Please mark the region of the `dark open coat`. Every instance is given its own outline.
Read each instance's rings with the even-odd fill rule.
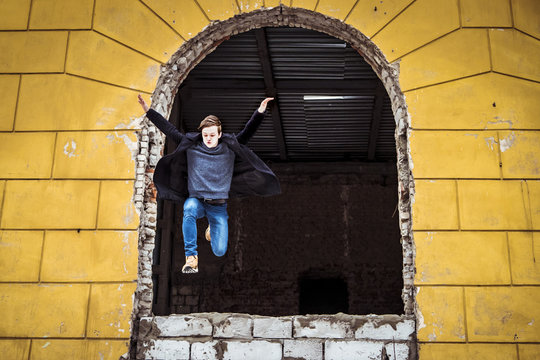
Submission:
[[[243,130],[237,135],[223,133],[220,141],[228,146],[236,154],[233,175],[229,197],[236,197],[253,195],[266,196],[276,195],[281,192],[279,182],[276,176],[261,159],[245,145],[254,134],[264,118],[264,113],[260,113],[256,110],[253,114]],[[151,108],[146,115],[164,134],[179,144],[173,153],[164,156],[159,160],[155,170],[153,180],[158,192],[158,196],[162,199],[177,201],[183,201],[189,196],[187,184],[187,163],[186,150],[202,140],[202,133],[191,133],[183,134],[161,115]]]

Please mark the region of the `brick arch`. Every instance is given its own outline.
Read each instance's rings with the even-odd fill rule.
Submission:
[[[390,64],[379,48],[369,39],[358,30],[340,20],[312,11],[300,8],[292,8],[281,5],[274,8],[260,9],[247,13],[243,13],[223,21],[213,21],[205,29],[182,45],[166,64],[162,65],[156,88],[152,96],[152,107],[167,117],[170,113],[178,87],[186,78],[191,70],[220,44],[231,36],[257,28],[285,26],[306,28],[324,33],[347,42],[369,63],[384,85],[391,101],[396,127],[395,134],[397,155],[399,206],[401,241],[403,249],[403,278],[404,286],[402,293],[405,315],[411,317],[414,313],[414,294],[413,290],[414,268],[414,249],[411,218],[411,197],[414,193],[408,137],[410,121],[404,96],[399,85],[399,68],[397,64]],[[152,255],[155,237],[157,205],[154,191],[151,185],[151,175],[164,145],[164,138],[155,127],[146,123],[142,129],[139,140],[140,158],[145,161],[138,161],[137,174],[146,174],[143,182],[138,182],[143,189],[136,189],[136,193],[144,193],[144,197],[135,199],[141,212],[141,219],[139,231],[139,273],[132,317],[132,325],[130,354],[135,355],[136,340],[139,336],[139,318],[152,315]]]

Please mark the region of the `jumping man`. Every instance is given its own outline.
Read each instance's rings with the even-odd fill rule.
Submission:
[[[199,127],[200,132],[183,134],[160,114],[149,107],[139,94],[138,100],[145,112],[148,119],[168,137],[174,140],[179,145],[174,152],[163,157],[159,160],[155,170],[153,180],[160,198],[175,201],[184,201],[182,230],[184,239],[186,262],[182,269],[182,273],[198,273],[197,235],[196,220],[206,216],[209,224],[205,234],[206,239],[210,241],[215,256],[222,256],[226,253],[228,240],[228,226],[227,201],[229,197],[235,197],[252,195],[267,196],[281,193],[278,179],[262,160],[253,153],[246,145],[263,120],[267,105],[274,98],[265,98],[247,123],[242,131],[237,134],[222,133],[220,120],[215,115],[209,115],[202,120]]]

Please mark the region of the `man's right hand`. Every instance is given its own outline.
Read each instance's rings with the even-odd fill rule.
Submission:
[[[144,100],[140,94],[138,96],[138,101],[141,105],[145,113],[148,112],[149,108],[149,107]]]

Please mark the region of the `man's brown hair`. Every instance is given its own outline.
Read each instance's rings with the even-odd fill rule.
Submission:
[[[218,133],[221,133],[222,129],[221,127],[221,123],[218,117],[214,115],[207,115],[201,122],[198,128],[201,132],[204,128],[212,126],[217,126],[218,130]]]

